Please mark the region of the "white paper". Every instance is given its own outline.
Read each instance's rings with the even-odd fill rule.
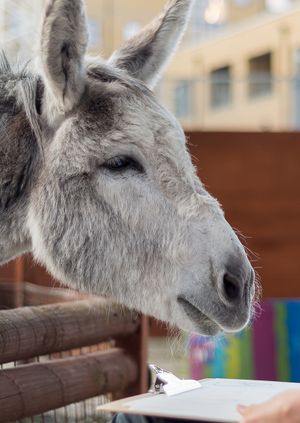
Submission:
[[[201,388],[201,384],[198,382],[194,380],[180,380],[176,383],[168,384],[165,385],[163,389],[166,395],[170,396],[174,395],[178,395],[178,394]]]
[[[218,422],[236,422],[240,419],[235,407],[239,404],[243,404],[247,405],[262,402],[281,392],[291,389],[300,389],[300,384],[273,382],[249,381],[222,379],[212,379],[201,381],[202,388],[172,396],[162,395],[153,395],[138,399],[124,401],[124,405],[128,412],[134,414],[188,419]]]

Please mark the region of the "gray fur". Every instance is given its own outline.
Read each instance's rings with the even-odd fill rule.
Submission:
[[[50,99],[54,102],[59,112],[65,112],[71,110],[77,104],[84,91],[85,81],[84,56],[86,52],[88,39],[87,32],[85,11],[81,0],[52,0],[48,2],[43,23],[40,47],[40,56],[44,73],[44,79],[49,96],[47,99],[50,103]]]
[[[151,89],[155,85],[161,73],[175,51],[184,33],[193,4],[193,0],[170,0],[167,4],[162,14],[147,26],[139,33],[113,54],[109,61],[114,66],[124,69],[130,74],[146,83]]]
[[[206,191],[197,176],[186,146],[184,134],[177,121],[158,102],[144,82],[156,77],[158,66],[152,64],[165,62],[167,53],[153,40],[166,38],[170,44],[169,33],[178,33],[179,23],[184,27],[190,4],[189,0],[170,1],[160,22],[167,22],[167,28],[157,36],[147,36],[151,46],[150,66],[143,58],[144,67],[132,74],[133,68],[111,63],[85,62],[85,20],[80,0],[52,0],[46,13],[40,43],[47,48],[42,53],[42,72],[13,70],[3,55],[0,67],[0,263],[5,263],[25,251],[30,251],[57,278],[69,286],[97,294],[109,296],[126,305],[185,329],[213,334],[221,330],[236,330],[248,323],[254,292],[253,271],[241,243],[225,219],[218,203]],[[224,293],[224,273],[234,275],[239,297],[229,300]],[[122,156],[129,157],[135,161],[121,172],[107,168],[110,160]],[[56,48],[58,44],[73,46],[68,52]],[[56,23],[55,32],[49,22]]]

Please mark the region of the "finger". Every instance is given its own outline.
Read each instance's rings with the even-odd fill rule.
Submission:
[[[253,409],[254,411],[256,407],[252,405],[248,406],[242,405],[240,403],[237,407],[237,411],[243,416],[249,415],[249,414],[253,412]]]
[[[240,405],[240,403],[237,407],[237,411],[243,416],[246,414],[248,406],[247,408],[245,405]]]
[[[280,416],[276,407],[274,408],[271,404],[270,408],[267,404],[260,405],[247,407],[243,407],[242,410],[243,414],[242,415],[242,419],[240,423],[282,423]]]

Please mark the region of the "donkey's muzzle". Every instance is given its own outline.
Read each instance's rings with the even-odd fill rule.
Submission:
[[[225,266],[225,271],[219,273],[216,285],[216,279],[212,277],[210,281],[210,293],[206,296],[201,291],[194,290],[183,293],[177,297],[178,303],[195,326],[195,331],[207,335],[214,335],[220,332],[224,332],[233,333],[242,330],[247,324],[251,316],[252,306],[255,293],[255,274],[250,264],[246,262],[241,262],[240,267],[236,266]]]

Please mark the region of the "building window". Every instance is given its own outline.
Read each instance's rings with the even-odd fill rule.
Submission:
[[[270,94],[273,88],[272,75],[272,54],[271,52],[255,57],[254,57],[249,60],[249,97],[257,97]]]
[[[231,66],[227,66],[213,70],[210,74],[211,90],[210,95],[210,99],[211,107],[214,108],[224,107],[228,105],[232,102],[232,94],[231,71]]]
[[[192,115],[192,82],[190,81],[182,81],[177,84],[177,85],[175,89],[175,113],[178,118],[186,118]]]

